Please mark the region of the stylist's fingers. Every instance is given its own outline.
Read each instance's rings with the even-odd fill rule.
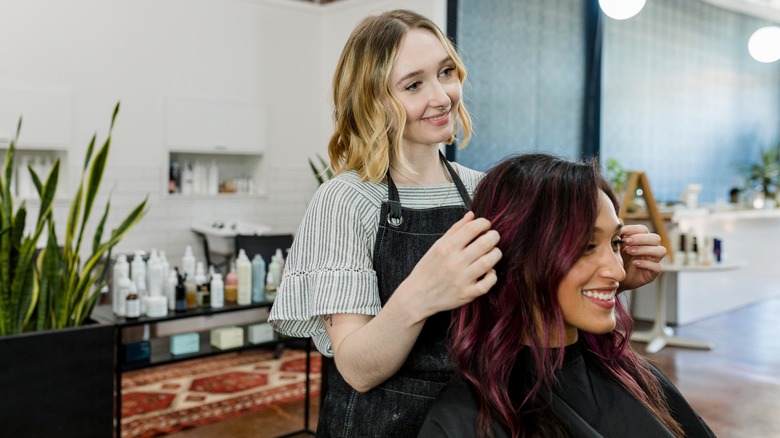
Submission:
[[[490,269],[484,276],[475,283],[473,290],[474,295],[473,298],[476,298],[485,294],[496,284],[497,280],[497,274],[495,269]]]
[[[472,211],[468,211],[463,217],[451,226],[448,230],[442,237],[446,237],[451,236],[455,234],[467,224],[475,219],[475,215]]]
[[[491,250],[474,260],[474,262],[469,265],[466,270],[466,274],[468,278],[472,278],[475,284],[479,285],[482,280],[482,277],[486,276],[491,271],[495,272],[494,269],[495,265],[499,262],[502,256],[501,250],[494,246]]]
[[[452,246],[448,249],[454,251],[463,249],[473,241],[481,234],[489,230],[491,225],[487,219],[483,218],[476,218],[472,212],[469,212],[459,221],[448,230],[444,235],[441,240]]]

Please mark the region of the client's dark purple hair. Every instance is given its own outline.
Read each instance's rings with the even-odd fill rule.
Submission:
[[[450,350],[456,366],[473,388],[480,404],[479,429],[482,435],[492,435],[491,418],[505,425],[513,436],[547,436],[566,435],[554,417],[546,397],[553,385],[555,372],[562,366],[564,349],[549,349],[555,339],[563,339],[564,321],[557,297],[558,285],[583,253],[591,238],[599,211],[598,192],[605,192],[618,212],[618,202],[609,184],[601,174],[596,161],[576,162],[544,154],[525,154],[508,158],[488,172],[476,189],[472,209],[476,216],[487,218],[501,237],[498,246],[504,255],[496,267],[498,282],[488,293],[454,312],[450,331],[451,339]],[[628,340],[632,329],[632,320],[618,299],[616,305],[617,326],[614,331],[601,335],[580,333],[586,354],[593,358],[623,387],[649,409],[674,432],[682,432],[669,413],[659,385],[640,357],[629,348]],[[525,399],[513,402],[510,398],[508,386],[515,360],[522,349],[528,349],[535,361],[535,373],[528,373],[524,383]]]

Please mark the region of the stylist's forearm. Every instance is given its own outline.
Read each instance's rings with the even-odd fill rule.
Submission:
[[[419,335],[428,315],[422,305],[415,297],[420,295],[407,284],[401,284],[379,313],[365,325],[346,336],[340,343],[334,353],[338,370],[347,382],[358,391],[365,392],[377,386],[395,374],[406,360]]]

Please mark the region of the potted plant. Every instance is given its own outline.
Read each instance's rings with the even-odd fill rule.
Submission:
[[[777,144],[766,149],[760,149],[758,161],[746,166],[741,167],[745,180],[745,189],[757,191],[763,198],[763,206],[770,208],[776,206],[776,198],[780,184],[780,141]]]
[[[111,142],[111,133],[119,108],[118,102],[113,113],[107,139],[95,154],[96,135],[92,137],[86,153],[79,185],[74,192],[67,218],[64,241],[57,238],[52,207],[58,183],[60,164],[58,159],[44,181],[32,168],[28,168],[40,199],[39,211],[29,234],[24,233],[28,210],[24,201],[15,210],[11,186],[17,142],[21,128],[21,118],[5,156],[5,167],[0,179],[0,385],[3,389],[3,400],[0,404],[0,423],[9,436],[104,436],[111,433],[113,418],[115,339],[114,327],[90,323],[89,316],[105,283],[111,250],[141,218],[146,208],[146,199],[137,205],[116,228],[108,232],[105,228],[110,208],[108,201],[88,243],[90,256],[81,260],[82,245],[105,169]],[[45,245],[38,249],[38,243],[45,231]]]

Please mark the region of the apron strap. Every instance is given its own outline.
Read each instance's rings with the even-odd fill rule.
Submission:
[[[457,173],[453,168],[441,151],[439,151],[440,158],[445,165],[450,175],[452,180],[456,186],[460,194],[465,206],[467,210],[470,210],[472,201],[466,189],[464,184]]]
[[[394,227],[400,226],[403,222],[400,198],[397,188],[388,171],[386,176],[388,184],[388,202],[390,209],[387,218],[387,222]],[[444,164],[464,203],[466,209],[470,209],[472,201],[464,184],[455,170],[447,160],[443,153],[439,150],[439,155],[441,160]]]

